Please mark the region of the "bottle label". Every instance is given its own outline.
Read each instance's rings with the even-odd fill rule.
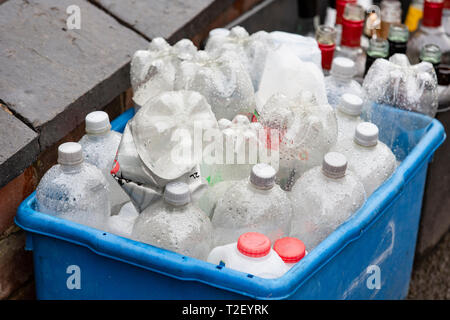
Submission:
[[[335,49],[335,44],[324,44],[318,43],[319,47],[321,51],[322,59],[322,68],[325,70],[330,70],[331,68],[334,53]]]
[[[413,6],[410,6],[408,10],[407,15],[405,22],[405,24],[408,28],[411,33],[417,30],[419,22],[423,15],[423,13],[421,9]]]

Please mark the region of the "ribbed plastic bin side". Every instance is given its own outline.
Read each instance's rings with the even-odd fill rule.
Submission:
[[[434,152],[445,138],[444,128],[436,119],[425,130],[413,133],[419,142],[412,140],[411,135],[399,131],[396,147],[403,151],[402,162],[393,175],[375,192],[355,215],[342,225],[285,275],[277,279],[263,279],[181,255],[37,212],[34,208],[35,197],[34,193],[20,205],[15,222],[27,232],[27,249],[33,250],[37,298],[42,299],[291,299],[401,299],[407,295],[412,266],[427,168]],[[131,112],[113,121],[114,128],[123,130],[127,121],[133,115]],[[395,124],[395,113],[389,116]],[[412,117],[422,117],[413,113]]]

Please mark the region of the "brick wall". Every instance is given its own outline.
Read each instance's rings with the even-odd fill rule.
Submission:
[[[57,157],[57,148],[62,143],[70,141],[77,141],[84,135],[84,123],[81,123],[72,131],[62,139],[48,148],[39,155],[37,160],[20,175],[0,189],[0,299],[35,299],[34,290],[32,253],[24,250],[25,240],[25,233],[13,223],[17,208],[24,199],[33,192],[39,181],[48,169],[56,163]],[[132,94],[131,89],[117,97],[103,109],[109,114],[110,119],[114,119],[119,115],[132,106],[131,96]]]

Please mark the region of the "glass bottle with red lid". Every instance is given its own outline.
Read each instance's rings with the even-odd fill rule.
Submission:
[[[363,31],[365,19],[365,10],[361,5],[354,3],[348,3],[345,7],[342,19],[342,36],[340,45],[336,47],[335,57],[345,57],[354,61],[356,66],[356,72],[355,79],[361,82],[364,74],[366,55],[364,51],[361,47],[361,38]]]
[[[318,43],[319,49],[321,50],[322,60],[322,67],[324,75],[328,75],[331,69],[332,62],[336,45],[336,32],[335,28],[328,26],[324,25],[320,25],[316,31],[316,39]]]
[[[432,44],[436,45],[440,48],[442,53],[450,51],[450,39],[446,34],[442,25],[442,17],[444,5],[444,0],[425,0],[422,23],[416,33],[414,33],[408,42],[407,55],[412,65],[419,62],[421,49],[428,44]]]

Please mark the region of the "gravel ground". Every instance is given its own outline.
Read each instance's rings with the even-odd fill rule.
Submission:
[[[408,299],[418,299],[431,300],[442,299],[450,300],[450,229],[436,247],[428,254],[424,257],[417,259],[414,264],[409,290]]]

